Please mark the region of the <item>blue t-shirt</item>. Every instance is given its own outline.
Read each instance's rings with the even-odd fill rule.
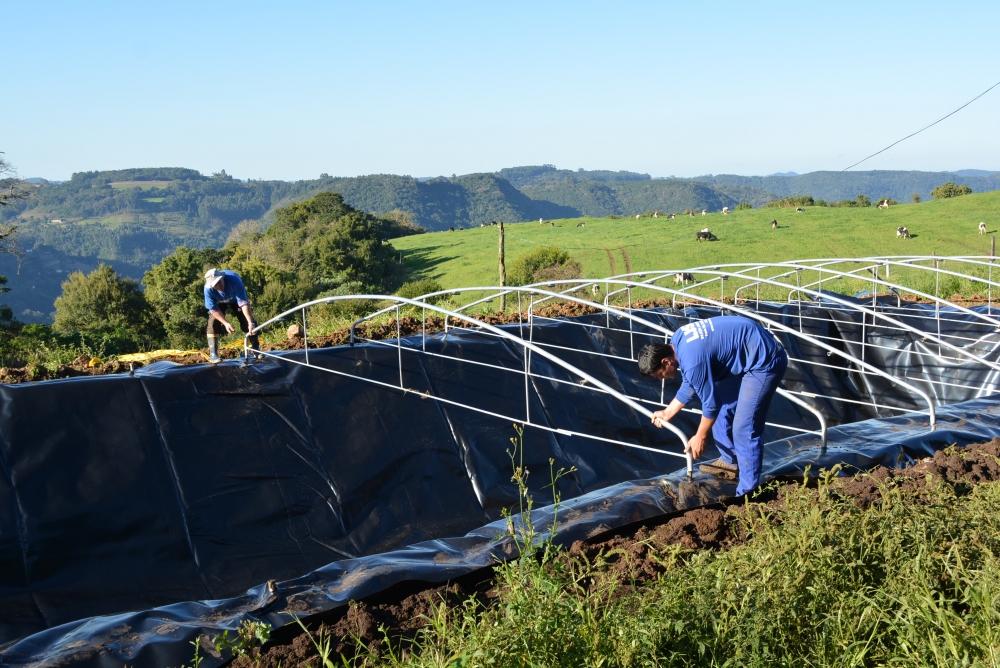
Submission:
[[[204,299],[206,308],[210,311],[216,309],[217,304],[236,304],[239,308],[249,303],[243,283],[239,275],[231,270],[221,270],[216,273],[224,276],[224,290],[220,291],[209,287],[204,287]]]
[[[715,384],[732,375],[741,376],[747,372],[768,369],[774,364],[779,353],[780,345],[772,335],[755,321],[739,316],[721,316],[693,322],[678,329],[671,339],[682,376],[682,384],[674,398],[685,405],[696,395],[701,399],[703,417],[713,419],[717,417],[719,409],[715,395]]]

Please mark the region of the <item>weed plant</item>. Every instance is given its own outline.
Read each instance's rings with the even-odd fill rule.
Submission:
[[[666,570],[651,584],[619,584],[598,557],[592,563],[559,555],[549,543],[538,558],[532,553],[496,568],[497,604],[484,611],[473,600],[455,610],[441,606],[408,652],[362,655],[361,664],[376,666],[992,666],[1000,665],[1000,483],[986,483],[960,493],[947,484],[930,482],[919,493],[899,487],[881,486],[881,500],[864,509],[852,498],[838,495],[829,473],[814,490],[797,484],[784,487],[778,504],[747,504],[737,521],[748,542],[725,551],[690,551],[674,546],[655,553]]]

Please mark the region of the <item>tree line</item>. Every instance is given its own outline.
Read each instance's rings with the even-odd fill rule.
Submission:
[[[181,245],[146,272],[141,281],[117,275],[111,267],[102,265],[88,275],[76,271],[63,283],[61,296],[55,301],[55,320],[49,332],[44,325],[19,326],[8,314],[5,328],[7,357],[23,347],[23,342],[11,340],[23,334],[47,341],[45,345],[98,344],[108,353],[122,353],[167,346],[180,348],[203,347],[207,313],[203,301],[204,272],[210,267],[232,269],[241,275],[260,322],[305,301],[324,296],[368,292],[391,293],[402,284],[403,272],[389,239],[424,231],[399,212],[385,218],[354,209],[337,193],[323,192],[308,200],[276,210],[274,223],[264,231],[258,222],[248,221],[234,229],[224,247],[196,249]]]

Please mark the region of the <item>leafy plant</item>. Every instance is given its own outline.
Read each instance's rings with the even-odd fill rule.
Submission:
[[[260,666],[261,660],[260,647],[270,640],[271,626],[264,622],[249,620],[244,620],[238,628],[234,637],[230,637],[228,629],[214,639],[215,649],[220,653],[228,651],[234,655],[248,658],[256,666]]]
[[[518,256],[507,270],[507,284],[511,286],[527,285],[535,281],[536,273],[544,269],[564,267],[572,260],[568,252],[556,246],[539,246],[526,253]]]
[[[53,329],[63,334],[81,333],[95,336],[140,341],[148,346],[163,339],[163,334],[160,323],[141,290],[138,281],[118,276],[111,267],[103,264],[86,276],[81,272],[73,272],[64,283],[62,296],[55,301],[56,314]]]
[[[931,192],[932,198],[937,199],[944,199],[962,196],[972,193],[972,189],[965,185],[957,185],[952,182],[947,182],[934,188]]]
[[[401,297],[413,299],[426,294],[443,290],[441,285],[437,280],[431,279],[420,279],[420,280],[404,283],[401,287],[395,294]],[[442,300],[444,295],[428,298],[428,303],[435,304]]]

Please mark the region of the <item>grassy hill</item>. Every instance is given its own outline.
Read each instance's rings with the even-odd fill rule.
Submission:
[[[631,271],[686,268],[721,263],[775,261],[809,258],[854,257],[883,254],[989,255],[991,235],[1000,234],[1000,191],[895,207],[886,211],[875,208],[808,207],[800,214],[791,209],[763,209],[738,211],[725,216],[718,212],[696,217],[624,219],[593,218],[557,220],[554,227],[533,222],[506,226],[506,255],[508,263],[538,245],[556,245],[565,249],[581,264],[584,277],[600,277]],[[412,236],[391,241],[407,267],[416,274],[436,279],[446,287],[496,285],[498,280],[497,259],[497,227]],[[707,226],[720,238],[715,242],[697,242],[694,233]],[[907,226],[914,237],[909,240],[895,239],[896,226]],[[985,221],[990,235],[978,235],[978,222]],[[771,230],[771,218],[778,219],[779,229]],[[467,294],[456,299],[461,303],[473,299]]]
[[[775,195],[786,195],[821,178],[823,173],[786,177],[713,176],[694,179],[653,179],[647,174],[610,170],[570,171],[544,165],[502,169],[498,172],[423,179],[394,175],[322,178],[292,182],[235,179],[223,172],[209,176],[185,168],[149,168],[77,173],[66,183],[37,182],[33,200],[0,209],[0,220],[18,225],[21,245],[37,254],[21,263],[2,261],[0,267],[12,291],[1,300],[12,305],[18,317],[30,322],[46,321],[65,275],[75,269],[110,263],[118,272],[140,279],[143,271],[182,244],[193,248],[222,247],[234,227],[243,220],[272,221],[274,210],[325,191],[340,192],[349,205],[381,216],[395,209],[409,212],[415,222],[431,230],[466,227],[493,220],[516,221],[615,215],[631,216],[648,211],[718,210],[745,201],[760,206]],[[862,192],[873,200],[886,195],[907,202],[911,191],[924,192],[948,180],[969,184],[975,192],[1000,187],[1000,173],[852,172],[835,177],[812,193],[829,199],[849,199]],[[636,244],[643,233],[627,221],[589,221],[586,231],[605,229],[625,236],[586,252],[611,264],[603,250]],[[536,230],[541,236],[571,245],[581,238],[573,221],[563,220],[555,230]],[[662,217],[654,233],[678,234],[687,222],[692,230],[712,221],[674,221],[674,227],[664,227]],[[771,220],[768,212],[727,217],[725,225],[738,220]],[[840,209],[808,214],[811,218],[863,215]],[[644,250],[629,250],[630,262],[643,261]],[[583,258],[586,266],[596,266],[597,259]],[[624,256],[619,252],[616,262],[624,267]]]

